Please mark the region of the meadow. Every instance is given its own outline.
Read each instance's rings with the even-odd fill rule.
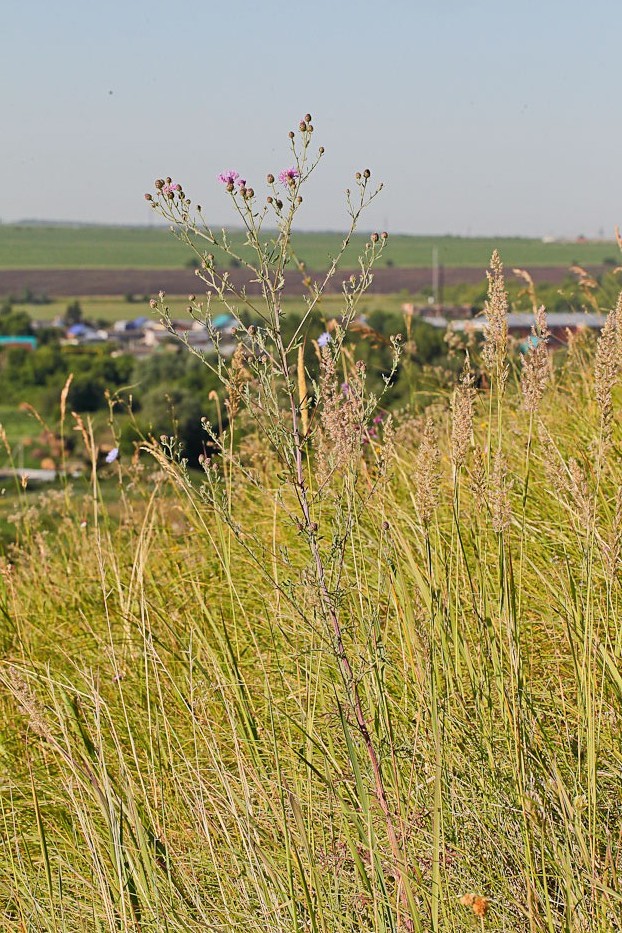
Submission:
[[[554,349],[545,311],[530,280],[521,289],[534,315],[531,339],[519,346],[508,337],[509,299],[502,260],[495,250],[488,269],[482,339],[468,330],[445,341],[427,325],[393,311],[401,332],[384,332],[388,316],[376,307],[362,320],[374,269],[386,262],[390,243],[382,233],[364,237],[358,271],[346,277],[333,318],[322,304],[330,275],[316,283],[296,317],[285,307],[285,276],[302,186],[320,158],[309,114],[290,135],[295,165],[281,174],[272,207],[281,225],[277,243],[265,249],[256,227],[253,196],[234,173],[220,177],[256,248],[261,299],[241,293],[207,253],[205,282],[234,315],[233,352],[157,354],[141,362],[96,352],[74,379],[58,346],[5,357],[5,403],[14,389],[10,366],[20,364],[38,391],[61,392],[47,419],[62,464],[68,436],[85,474],[39,494],[20,482],[14,494],[14,538],[0,558],[0,914],[4,929],[61,933],[181,933],[261,930],[267,933],[619,933],[622,913],[622,639],[619,622],[622,555],[622,296],[609,302],[615,274],[605,284],[581,276],[579,301],[609,309],[601,334],[567,333],[563,349]],[[122,388],[135,378],[168,395],[171,372],[180,379],[166,427],[124,433],[135,412]],[[161,179],[150,196],[158,214],[190,241],[199,231],[181,188]],[[364,170],[350,202],[350,235],[377,192]],[[186,313],[206,327],[218,352],[220,337],[200,298],[189,297]],[[104,380],[117,380],[107,400],[106,449],[96,421]],[[163,297],[151,307],[170,328],[174,311]],[[195,454],[180,438],[191,419]],[[96,416],[73,402],[88,397]]]
[[[87,487],[66,486],[23,502],[17,544],[1,562],[0,911],[5,929],[76,931],[343,931],[523,931],[615,933],[622,912],[620,791],[622,690],[619,613],[622,536],[619,305],[598,343],[577,336],[564,356],[507,357],[495,329],[504,311],[498,288],[489,307],[491,343],[423,412],[396,411],[394,425],[363,428],[367,444],[350,446],[325,474],[326,442],[347,443],[354,410],[349,395],[334,396],[338,416],[318,423],[304,466],[312,514],[296,518],[296,496],[266,438],[236,406],[235,384],[225,396],[245,437],[238,456],[206,464],[202,480],[187,472],[171,446],[154,444],[138,459],[100,467],[88,421],[71,421],[93,466]],[[345,678],[321,605],[324,592],[339,615],[343,642],[353,667]],[[327,575],[319,589],[312,555],[318,554]],[[347,384],[356,387],[356,363],[344,360]],[[493,388],[475,388],[475,374],[488,371]],[[376,749],[383,791],[380,796],[369,743]]]
[[[187,245],[174,239],[167,228],[87,226],[81,227],[9,225],[0,225],[0,269],[53,268],[183,268],[195,255]],[[439,261],[448,267],[485,267],[494,248],[500,249],[508,267],[598,265],[608,261],[617,262],[617,247],[614,241],[545,243],[538,239],[410,236],[392,234],[379,266],[393,265],[399,268],[432,267],[434,249]],[[312,271],[326,269],[330,257],[336,254],[342,241],[339,233],[295,233],[294,248]],[[342,262],[344,268],[355,267],[367,237],[363,234],[355,234]],[[240,231],[232,230],[230,235],[233,248],[244,256],[250,256]]]

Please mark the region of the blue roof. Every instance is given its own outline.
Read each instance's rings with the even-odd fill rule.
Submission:
[[[37,345],[37,341],[36,337],[29,335],[0,335],[0,346],[5,345],[11,345],[13,346],[18,345],[29,346],[35,348]]]
[[[126,329],[141,329],[149,319],[145,316],[139,316],[132,320],[127,323]]]
[[[221,328],[225,327],[233,322],[233,317],[229,314],[223,313],[216,316],[212,321],[213,325],[217,328]]]

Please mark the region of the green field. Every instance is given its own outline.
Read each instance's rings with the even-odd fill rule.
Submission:
[[[19,302],[14,303],[14,311],[25,311],[35,320],[50,322],[64,315],[69,303],[78,299],[85,319],[110,323],[122,320],[129,320],[141,316],[148,316],[158,320],[158,314],[150,308],[148,300],[136,300],[129,302],[122,298],[90,296],[75,298],[59,298],[46,304],[38,305],[30,305]],[[369,295],[362,300],[359,307],[361,313],[366,314],[375,310],[392,311],[399,311],[405,299],[403,295]],[[343,311],[343,300],[341,296],[331,294],[322,298],[319,307],[326,317],[336,316]],[[187,298],[174,297],[167,300],[171,315],[175,318],[186,318]],[[295,313],[301,312],[304,307],[304,300],[298,296],[283,300],[284,311]],[[211,307],[213,316],[227,310],[216,301],[212,301]]]
[[[0,225],[0,269],[29,268],[183,268],[193,256],[192,251],[174,238],[167,228],[87,226],[83,227]],[[413,236],[391,235],[381,266],[392,263],[396,267],[430,267],[433,261],[433,250],[437,249],[438,261],[449,267],[486,267],[493,249],[499,249],[507,266],[567,266],[573,263],[592,265],[608,261],[617,262],[619,251],[614,241],[581,243],[571,242],[544,243],[538,239],[516,238],[480,238]],[[325,268],[328,257],[335,254],[340,244],[340,233],[297,233],[295,243],[299,254],[311,270]],[[345,266],[354,265],[365,242],[365,235],[354,238],[344,261]],[[242,247],[242,234],[233,231],[231,238],[234,245]]]

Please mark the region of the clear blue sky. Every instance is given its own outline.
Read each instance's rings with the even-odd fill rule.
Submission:
[[[344,225],[343,193],[356,169],[367,167],[387,185],[364,225],[398,232],[510,235],[609,235],[622,219],[621,186],[620,53],[622,4],[613,0],[545,0],[508,3],[503,0],[340,0],[239,2],[134,0],[57,0],[4,0],[2,17],[0,162],[3,172],[0,217],[5,221],[29,218],[145,223],[151,218],[143,196],[157,176],[169,174],[182,181],[189,196],[206,206],[215,224],[229,221],[227,201],[214,176],[224,168],[235,167],[259,190],[266,173],[289,165],[287,133],[307,110],[313,114],[316,141],[327,149],[324,162],[300,213],[301,225],[313,229],[339,229]]]

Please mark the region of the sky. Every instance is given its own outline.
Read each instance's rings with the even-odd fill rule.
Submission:
[[[520,0],[391,0],[237,1],[231,4],[209,0],[107,0],[99,3],[82,0],[3,0],[0,66],[0,162],[4,179],[0,192],[1,222],[30,219],[137,224],[155,222],[144,196],[157,177],[171,175],[216,226],[234,221],[217,173],[234,167],[262,194],[266,175],[291,165],[288,135],[306,112],[312,113],[315,144],[325,146],[325,157],[307,188],[299,218],[300,229],[339,230],[347,224],[344,193],[356,171],[367,167],[385,187],[362,221],[363,229],[418,234],[557,236],[610,236],[622,219],[620,155],[622,151],[619,84],[622,5],[618,0]]]

